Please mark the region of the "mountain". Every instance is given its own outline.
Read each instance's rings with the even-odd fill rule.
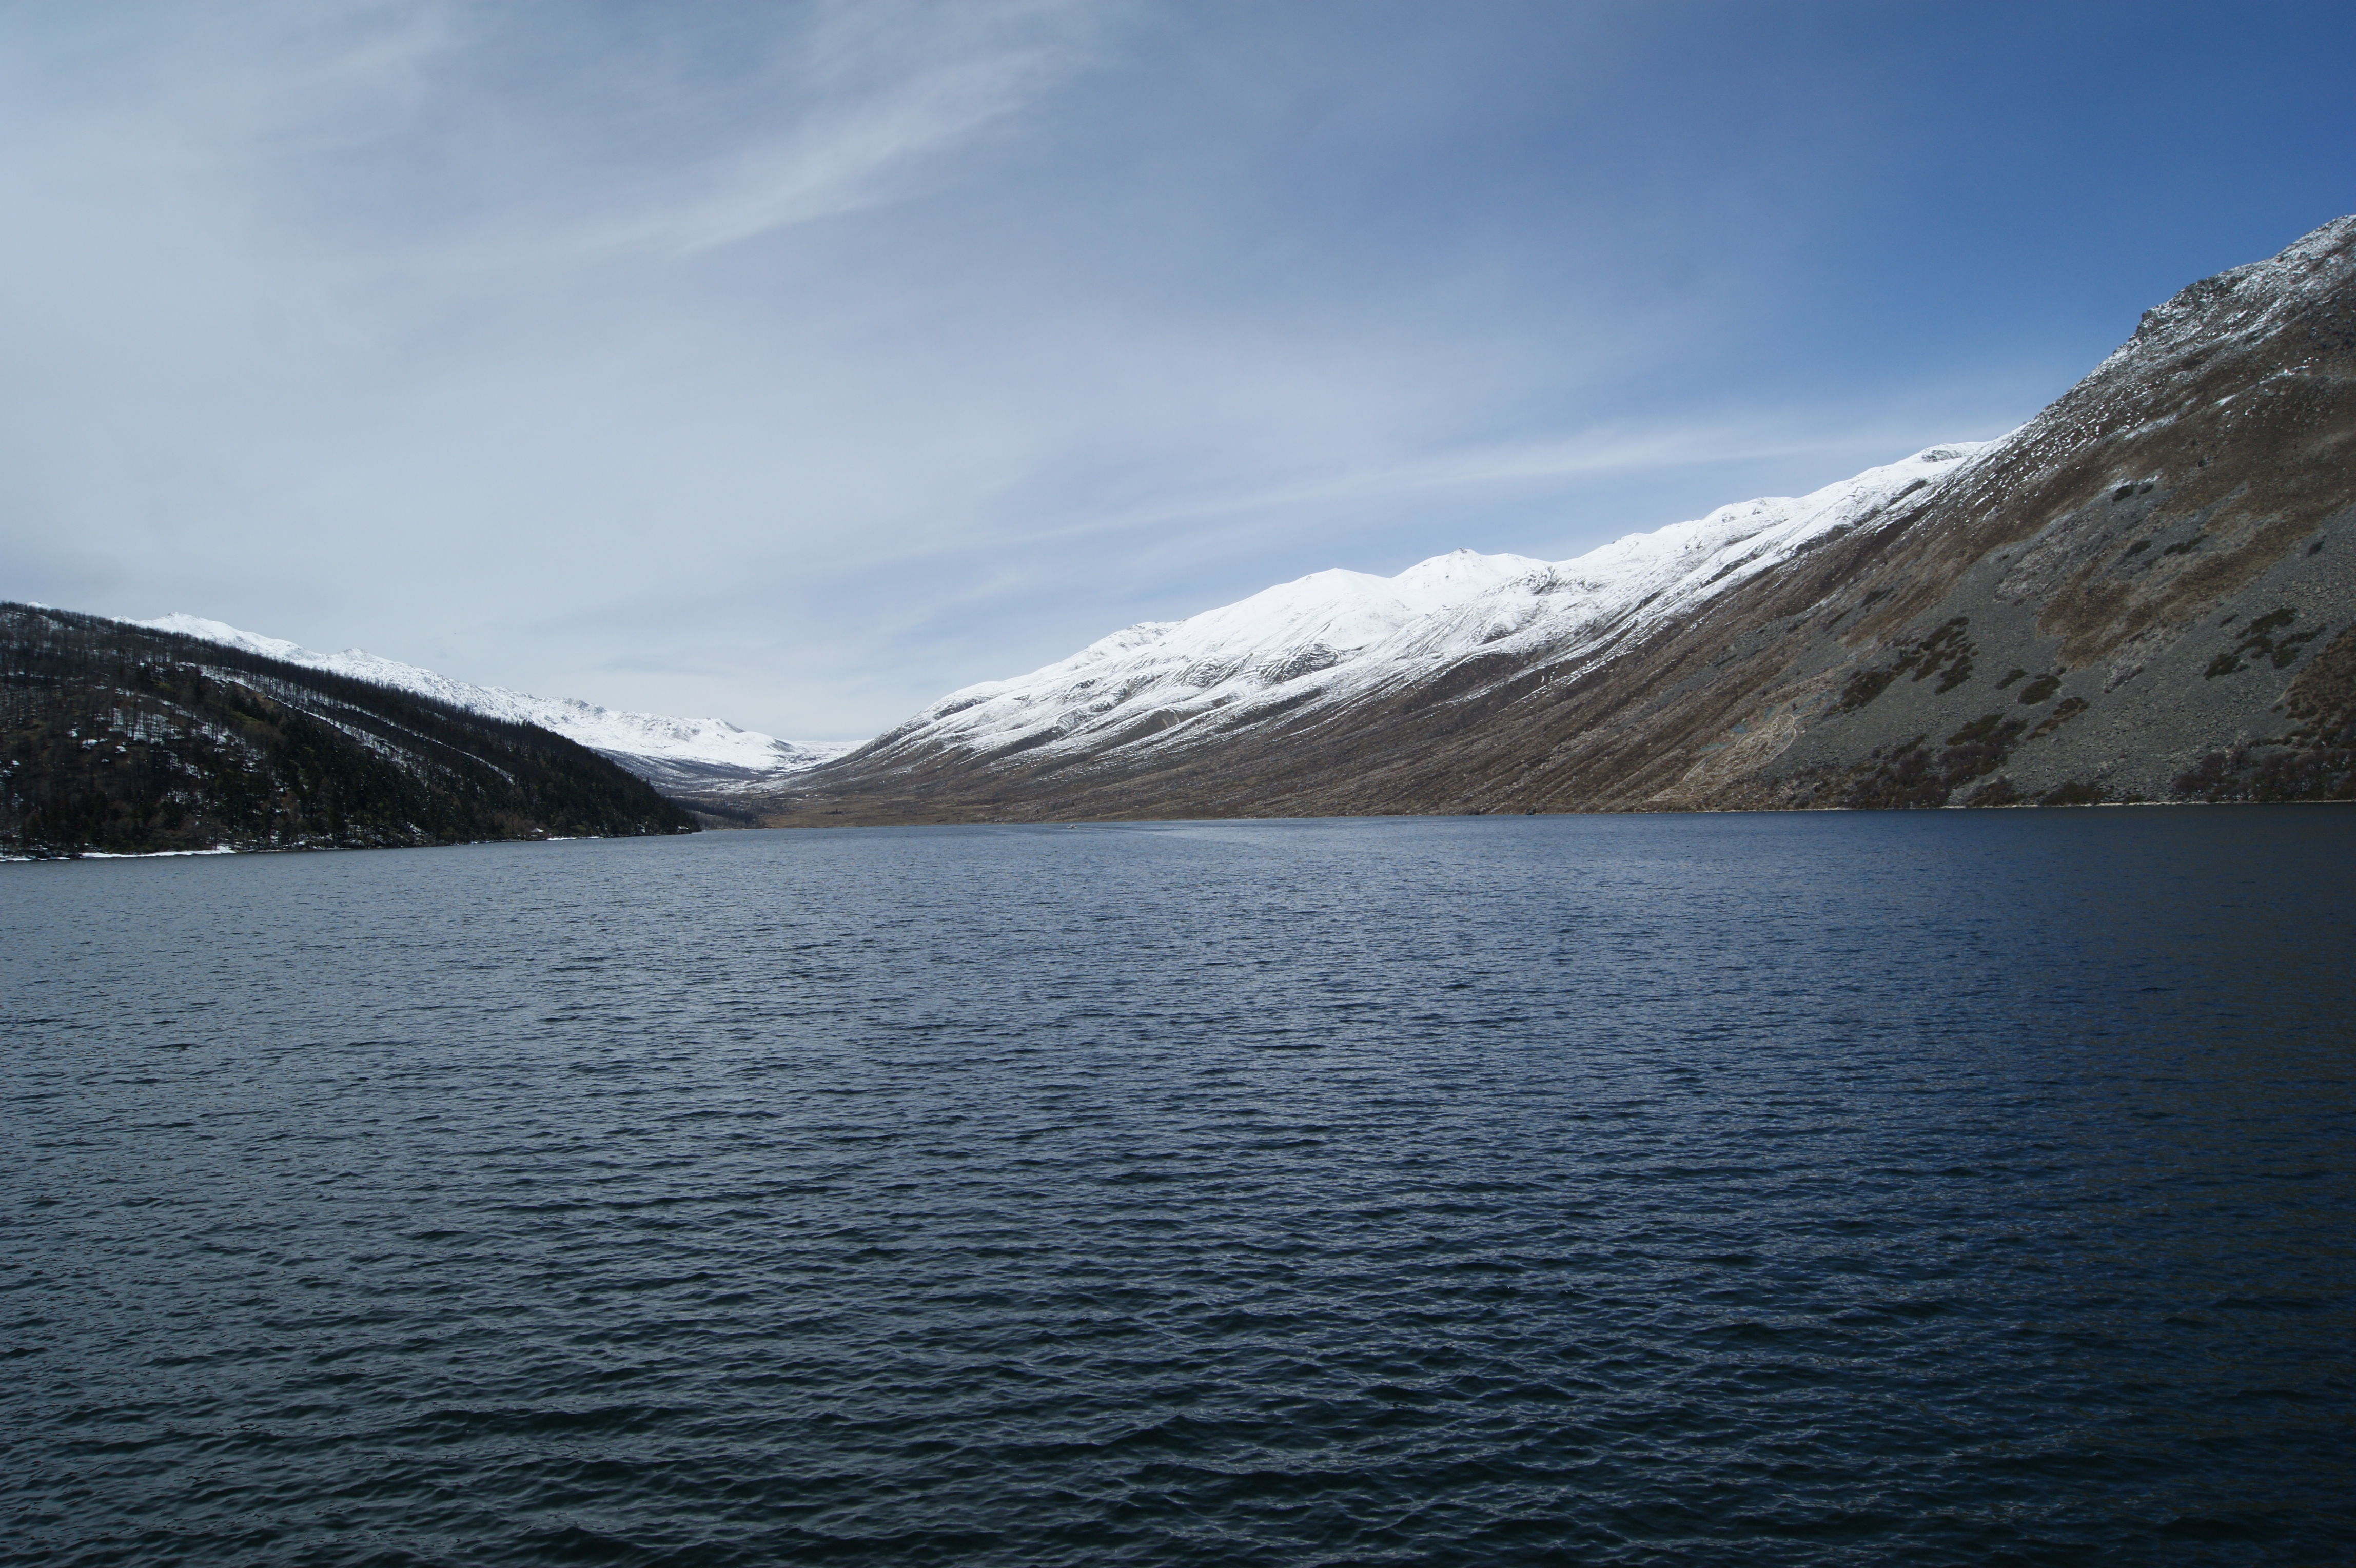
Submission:
[[[11,854],[141,854],[237,848],[375,847],[503,839],[636,835],[695,832],[692,818],[601,756],[562,736],[344,674],[133,624],[31,606],[0,603],[0,849]]]
[[[1135,758],[1183,752],[1209,734],[1236,734],[1285,716],[1297,725],[1328,708],[1349,708],[1437,669],[1538,646],[1567,653],[1601,650],[1633,630],[1666,621],[1783,563],[1811,541],[1870,521],[1943,483],[1978,448],[1944,446],[1798,499],[1759,499],[1655,533],[1633,535],[1564,564],[1462,551],[1424,561],[1390,579],[1342,570],[1323,571],[1181,622],[1132,626],[1030,675],[957,691],[871,744],[868,765],[917,766],[944,749],[1001,759],[1028,752],[1057,761],[1125,750]]]
[[[2146,316],[2133,338],[2037,418],[1997,443],[1938,446],[1801,498],[1751,501],[1558,564],[1458,552],[1390,578],[1323,572],[1185,621],[1132,627],[1029,675],[956,692],[865,746],[760,798],[763,819],[778,824],[976,820],[2319,799],[2356,797],[2356,217],[2319,228],[2276,257],[2196,283]]]
[[[718,794],[776,781],[849,751],[851,743],[797,745],[714,718],[678,718],[608,709],[574,699],[553,699],[458,682],[429,671],[354,650],[321,654],[288,641],[247,632],[216,620],[178,613],[134,624],[252,651],[278,660],[337,673],[415,693],[479,714],[548,729],[600,753],[659,789]]]

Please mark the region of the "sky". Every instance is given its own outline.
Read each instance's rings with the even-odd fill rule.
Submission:
[[[357,646],[465,680],[660,713],[714,715],[798,740],[862,738],[959,685],[1022,673],[1134,621],[1177,618],[1332,565],[1386,574],[1456,547],[1558,558],[1756,495],[1800,493],[1937,442],[2000,435],[2057,396],[2185,283],[2268,254],[2356,205],[2356,7],[2335,4],[1779,4],[1055,0],[779,4],[113,2],[0,6],[0,595],[134,618],[185,610],[327,650]]]

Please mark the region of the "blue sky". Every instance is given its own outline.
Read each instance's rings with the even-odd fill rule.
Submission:
[[[341,5],[0,7],[0,594],[130,617],[185,609],[326,649],[357,645],[463,678],[827,739],[871,734],[952,687],[1029,669],[1131,621],[1180,617],[1333,564],[1386,573],[1457,546],[1558,558],[1752,495],[1800,492],[1935,441],[1999,435],[2068,387],[2168,294],[2356,209],[2356,116],[2347,112],[2356,6],[2323,5],[1316,4]]]

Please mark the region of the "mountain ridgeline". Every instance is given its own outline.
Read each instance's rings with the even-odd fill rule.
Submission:
[[[91,616],[8,603],[0,607],[0,849],[36,855],[234,848],[372,847],[526,838],[657,834],[696,831],[693,820],[648,785],[583,746],[530,725],[496,720],[369,682],[283,662],[254,652]]]
[[[2356,217],[2325,225],[2275,258],[2196,283],[2147,315],[2132,339],[2029,424],[1997,443],[1935,448],[1802,499],[1751,502],[1558,564],[1459,552],[1389,579],[1323,572],[1185,622],[1134,627],[1029,676],[957,692],[862,749],[796,778],[758,802],[775,825],[1001,820],[2356,799]]]
[[[354,648],[326,654],[286,640],[252,633],[217,620],[177,613],[131,624],[186,635],[294,664],[356,678],[376,686],[398,689],[486,717],[531,725],[574,740],[663,790],[680,789],[712,793],[766,784],[850,749],[841,744],[801,745],[747,730],[716,718],[677,717],[612,709],[574,699],[551,699],[497,686],[477,685]]]

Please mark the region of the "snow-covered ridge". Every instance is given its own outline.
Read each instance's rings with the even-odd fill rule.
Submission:
[[[851,749],[851,744],[796,744],[740,727],[716,718],[680,718],[610,709],[574,699],[554,699],[455,681],[433,671],[352,649],[323,654],[286,640],[251,633],[216,620],[177,613],[133,624],[237,648],[289,663],[335,672],[434,699],[486,716],[538,725],[588,746],[659,786],[709,788],[762,784],[815,766]]]
[[[2356,215],[2347,215],[2321,225],[2272,258],[2242,265],[2190,285],[2163,304],[2145,312],[2134,335],[2104,360],[2089,381],[2126,365],[2170,357],[2192,347],[2213,352],[2223,342],[2257,338],[2277,327],[2286,317],[2340,288],[2356,267]]]
[[[1712,597],[1777,566],[1814,542],[1853,529],[1887,526],[1910,513],[1996,443],[1938,446],[1798,498],[1767,498],[1722,508],[1701,519],[1624,538],[1563,563],[1462,550],[1422,562],[1390,578],[1346,570],[1322,571],[1183,620],[1134,625],[1023,677],[970,686],[944,697],[877,740],[862,760],[888,765],[945,749],[992,755],[1075,755],[1173,746],[1284,714],[1294,722],[1323,706],[1355,702],[1492,650],[1579,669],[1608,658],[1629,633],[1696,610]]]

